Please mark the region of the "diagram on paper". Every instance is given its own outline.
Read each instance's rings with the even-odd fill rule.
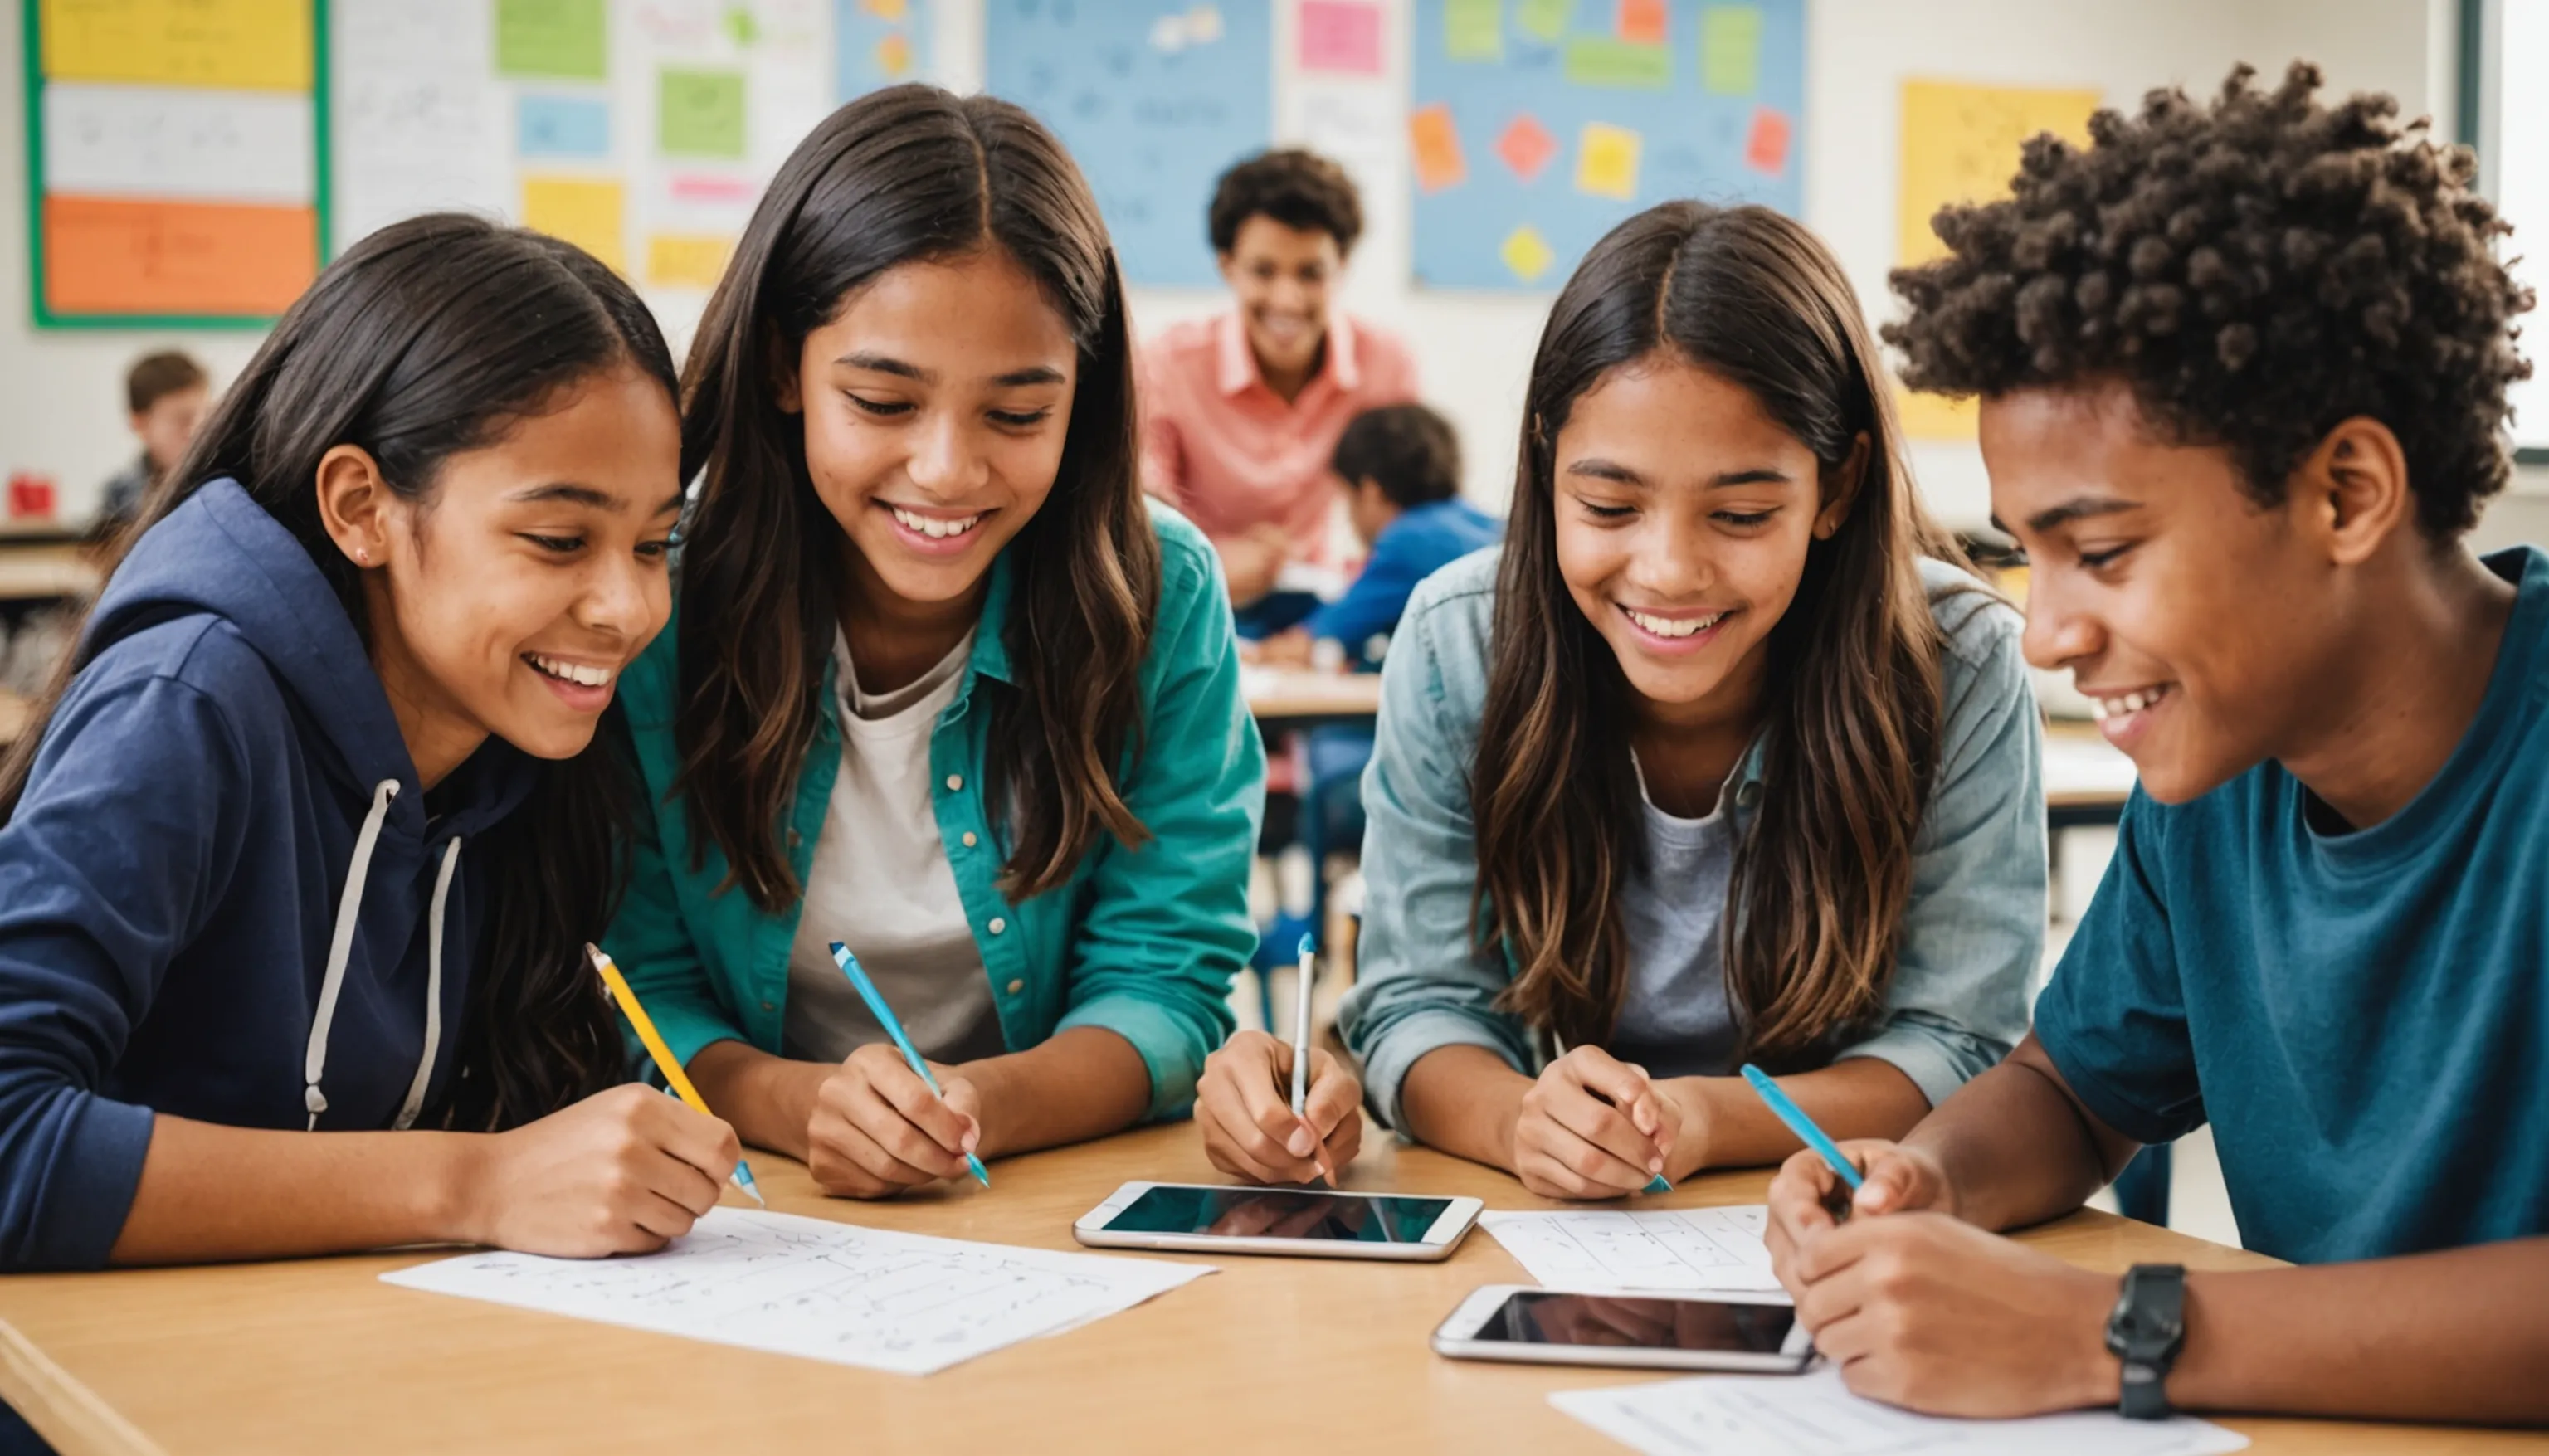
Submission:
[[[1488,1212],[1478,1221],[1543,1286],[1585,1291],[1774,1293],[1779,1289],[1762,1236],[1766,1222],[1765,1206],[1750,1205],[1688,1210],[1641,1212]]]
[[[1123,1311],[1210,1271],[1210,1266],[1079,1254],[943,1239],[780,1214],[719,1209],[701,1220],[692,1232],[658,1254],[609,1260],[570,1260],[504,1252],[466,1255],[382,1276],[387,1283],[632,1327],[906,1374],[926,1374],[1021,1340],[1054,1333]]]

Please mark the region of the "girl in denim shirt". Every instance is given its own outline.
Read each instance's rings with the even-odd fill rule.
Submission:
[[[1375,757],[1366,780],[1368,901],[1359,979],[1341,1018],[1382,1121],[1440,1148],[1511,1170],[1542,1196],[1609,1199],[1709,1166],[1769,1163],[1797,1144],[1733,1071],[1757,1060],[1835,1137],[1894,1137],[2010,1048],[2027,1025],[2027,982],[2041,949],[2046,875],[2039,727],[2019,648],[2020,617],[1977,583],[1914,498],[1879,359],[1840,266],[1802,226],[1769,211],[1682,202],[1634,217],[1596,245],[1556,304],[1535,359],[1507,544],[1447,567],[1416,592],[1386,668]],[[1316,1134],[1337,1154],[1357,1143],[1357,1081],[1320,1053],[1306,1129],[1276,1091],[1289,1051],[1270,1039],[1243,1035],[1208,1063],[1197,1112],[1212,1158],[1230,1173],[1275,1182],[1309,1175]]]

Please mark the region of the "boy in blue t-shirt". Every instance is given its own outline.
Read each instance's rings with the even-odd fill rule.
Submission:
[[[1259,660],[1274,663],[1307,663],[1318,640],[1339,642],[1344,662],[1375,672],[1414,588],[1435,571],[1499,539],[1502,523],[1459,499],[1461,460],[1456,432],[1443,416],[1422,405],[1402,404],[1363,411],[1348,424],[1332,453],[1331,469],[1345,483],[1350,518],[1370,552],[1362,572],[1343,595],[1318,609],[1301,624],[1265,642]]]
[[[1811,1154],[1790,1160],[1770,1193],[1773,1261],[1819,1345],[1859,1392],[1934,1412],[2000,1415],[2120,1403],[2128,1415],[2195,1408],[2504,1423],[2549,1423],[2549,556],[2528,547],[2478,559],[2460,541],[2505,479],[2506,386],[2525,375],[2509,325],[2531,302],[2491,252],[2502,226],[2472,187],[2473,157],[2395,127],[2388,96],[2319,105],[2316,68],[2297,63],[2279,90],[2256,90],[2243,66],[2210,106],[2154,91],[2132,119],[2100,114],[2087,149],[2037,137],[2009,200],[1940,214],[1946,257],[1894,275],[1909,317],[1887,330],[1915,387],[1978,397],[1995,512],[2033,563],[2025,649],[2038,667],[2068,669],[2141,774],[2111,867],[2015,1054],[1937,1108],[1900,1143],[1851,1143],[1867,1181],[1836,1224],[1836,1178]],[[2120,1283],[1988,1233],[2074,1210],[2134,1153],[2210,1123],[2244,1242],[2307,1267],[2236,1273],[2140,1266]]]

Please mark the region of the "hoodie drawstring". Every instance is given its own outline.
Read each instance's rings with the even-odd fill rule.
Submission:
[[[396,779],[380,780],[352,851],[346,883],[339,897],[320,997],[305,1054],[305,1104],[310,1131],[329,1106],[321,1089],[330,1034],[341,991],[371,862],[383,822],[401,786]],[[443,919],[449,886],[457,866],[460,843],[456,836],[446,849],[437,877],[428,924],[428,987],[423,1054],[394,1128],[402,1131],[411,1126],[421,1108],[440,1037]]]

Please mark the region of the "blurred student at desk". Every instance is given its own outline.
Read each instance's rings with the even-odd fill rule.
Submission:
[[[1273,667],[1311,664],[1316,644],[1334,641],[1339,663],[1374,672],[1417,584],[1444,567],[1500,539],[1501,522],[1459,498],[1461,459],[1457,435],[1447,419],[1421,404],[1380,407],[1358,415],[1340,436],[1330,467],[1343,483],[1350,519],[1369,553],[1362,571],[1341,596],[1262,644],[1257,659]]]
[[[210,379],[204,367],[186,353],[160,350],[138,359],[127,374],[126,389],[130,425],[143,447],[137,458],[105,483],[94,535],[102,540],[112,537],[137,514],[146,492],[182,458],[209,407]]]
[[[1148,344],[1139,360],[1142,465],[1145,489],[1176,505],[1206,533],[1220,554],[1243,637],[1258,638],[1298,622],[1319,604],[1311,593],[1275,590],[1289,561],[1333,569],[1329,526],[1337,492],[1328,470],[1331,451],[1350,419],[1366,409],[1414,399],[1417,374],[1410,351],[1396,336],[1333,309],[1331,298],[1362,228],[1361,201],[1339,165],[1305,150],[1280,148],[1240,163],[1221,176],[1209,211],[1209,233],[1236,307],[1212,318],[1176,324]]]

